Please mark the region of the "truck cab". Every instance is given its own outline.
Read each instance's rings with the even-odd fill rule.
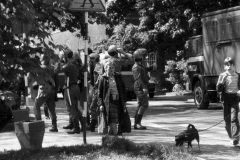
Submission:
[[[210,102],[218,102],[219,100],[218,95],[216,89],[216,85],[218,77],[220,73],[224,72],[223,62],[226,57],[232,57],[235,61],[235,70],[240,73],[240,63],[236,63],[240,60],[240,31],[240,6],[230,8],[216,11],[204,14],[202,18],[202,23],[203,35],[195,36],[189,39],[187,53],[188,73],[190,80],[190,88],[194,94],[194,100],[195,104],[198,109],[207,109]]]

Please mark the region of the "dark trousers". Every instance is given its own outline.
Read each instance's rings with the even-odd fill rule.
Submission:
[[[225,127],[228,134],[229,138],[234,139],[239,139],[239,119],[238,121],[239,104],[237,94],[231,94],[225,93],[224,97],[223,108],[225,124]],[[233,111],[230,110],[234,109],[233,110]],[[233,112],[232,114],[230,113]]]
[[[35,98],[34,109],[34,113],[37,120],[41,120],[41,112],[40,108],[46,101],[46,105],[47,105],[50,112],[50,116],[52,120],[52,121],[56,121],[56,117],[55,106],[56,108],[55,101],[55,91],[53,90],[51,91],[45,95],[40,96],[37,98]]]
[[[71,119],[77,124],[75,125],[79,125],[78,121],[80,116],[82,115],[82,114],[78,108],[78,103],[80,95],[80,91],[78,85],[76,84],[72,85],[70,85],[70,87],[65,89],[64,95],[65,103],[67,107],[67,110]]]

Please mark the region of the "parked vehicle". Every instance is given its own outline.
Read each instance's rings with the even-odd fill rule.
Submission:
[[[240,6],[230,8],[216,11],[204,14],[202,18],[202,23],[203,35],[193,36],[189,41],[189,45],[187,54],[188,60],[188,64],[190,83],[190,88],[194,94],[194,100],[195,104],[198,109],[207,109],[210,102],[218,102],[219,100],[216,89],[216,85],[219,74],[224,71],[223,62],[226,57],[232,57],[235,61],[236,72],[240,72],[240,32]]]

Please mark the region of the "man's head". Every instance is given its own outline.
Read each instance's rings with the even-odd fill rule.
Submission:
[[[104,69],[107,74],[108,75],[112,76],[114,74],[115,70],[115,68],[112,62],[111,61],[107,61],[104,65]]]
[[[111,56],[116,56],[118,53],[117,46],[115,45],[110,45],[108,49],[108,54]]]
[[[89,55],[90,61],[95,62],[99,62],[99,59],[100,57],[98,53],[92,53]]]
[[[145,58],[146,58],[147,50],[144,48],[140,48],[138,49],[133,53],[133,57],[136,62],[140,62],[141,61]]]
[[[71,59],[75,58],[73,57],[73,53],[70,49],[66,48],[67,49],[62,49],[64,50],[60,51],[59,57],[62,62],[66,62],[70,59]]]
[[[225,57],[224,64],[224,68],[225,70],[229,70],[233,69],[234,63],[233,59],[231,57],[227,57],[226,59]]]

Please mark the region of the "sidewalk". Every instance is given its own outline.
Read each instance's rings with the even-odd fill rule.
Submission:
[[[145,114],[142,123],[143,125],[147,126],[147,130],[134,130],[132,127],[132,132],[123,134],[124,137],[136,143],[141,143],[158,142],[171,148],[175,148],[175,136],[187,128],[189,123],[194,124],[198,130],[203,130],[216,124],[223,119],[222,107],[218,104],[211,104],[208,110],[197,110],[194,104],[193,98],[191,95],[177,96],[172,93],[168,93],[165,95],[157,95],[152,99],[150,99],[149,108]],[[240,160],[240,146],[235,147],[231,144],[224,127],[224,122],[222,122],[210,129],[199,132],[200,138],[200,152],[198,149],[195,139],[192,143],[193,147],[191,153],[204,159],[219,160]],[[62,126],[68,124],[68,117],[63,99],[60,99],[57,103],[57,108],[56,110],[58,118],[58,126],[59,132],[55,133],[51,133],[48,131],[51,125],[51,120],[45,120],[45,133],[42,146],[44,147],[55,146],[60,146],[79,145],[83,144],[83,134],[68,135]],[[0,133],[0,152],[6,150],[20,150],[20,145],[15,134],[13,128],[12,131],[4,132]],[[87,131],[86,138],[88,144],[101,144],[102,135],[98,135],[97,132],[91,132]],[[128,111],[130,115],[132,124],[132,126],[134,121],[133,117],[137,106],[137,101],[129,101],[127,104]],[[32,101],[30,105],[31,112],[30,116],[33,117],[32,106]],[[43,111],[42,112],[42,117],[44,118]],[[187,145],[185,143],[185,150]]]
[[[79,145],[83,144],[83,133],[78,134],[70,135],[65,132],[68,131],[61,128],[68,123],[68,116],[63,99],[59,99],[59,100],[56,104],[57,122],[59,131],[56,133],[49,132],[49,128],[51,127],[51,120],[45,118],[43,111],[43,107],[41,107],[42,119],[45,123],[45,132],[42,147],[56,146],[60,146]],[[3,130],[0,134],[0,152],[6,150],[17,150],[21,149],[21,147],[16,136],[14,129],[14,124],[10,122]],[[124,137],[130,139],[134,140],[140,143],[146,142],[155,141],[155,139],[150,139],[147,137],[142,137],[149,132],[149,130],[143,131],[137,131],[132,129],[132,132],[123,134]],[[86,139],[87,143],[92,144],[101,144],[101,140],[102,136],[97,134],[97,127],[95,132],[86,131]],[[166,95],[162,95],[158,96],[163,100],[171,100],[169,101],[178,100],[185,101],[190,97],[186,96],[176,96],[175,93],[167,93]],[[130,114],[134,117],[133,114],[134,111],[137,106],[137,101],[130,101],[127,106]],[[29,99],[30,119],[34,119],[33,108],[33,103],[31,99]],[[146,120],[145,123],[147,126],[156,127],[160,127],[153,123]],[[135,119],[131,118],[132,126]],[[169,137],[169,141],[172,141],[172,139]],[[156,101],[153,98],[152,101]],[[167,140],[167,137],[164,139]],[[153,134],[155,133],[150,133]]]

